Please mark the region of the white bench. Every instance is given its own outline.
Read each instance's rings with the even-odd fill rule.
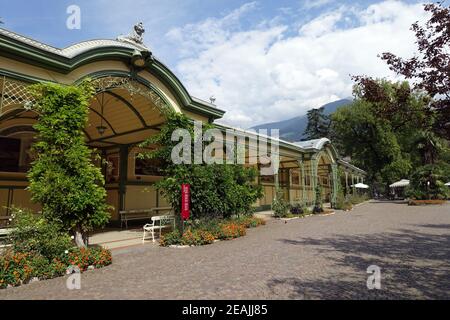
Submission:
[[[9,228],[5,229],[0,229],[0,238],[2,237],[6,237],[15,229]]]
[[[146,209],[144,210],[133,210],[121,211],[119,212],[120,216],[121,226],[122,229],[123,223],[125,223],[125,227],[128,228],[128,221],[139,220],[150,220],[153,214],[153,210],[151,209]]]
[[[143,242],[145,242],[147,234],[150,233],[152,237],[152,241],[155,242],[155,230],[159,230],[159,236],[161,239],[161,235],[162,229],[167,228],[173,225],[173,228],[175,228],[175,216],[173,215],[167,215],[163,216],[155,216],[151,218],[152,222],[153,223],[147,224],[143,227],[144,232],[143,233]]]
[[[156,207],[148,209],[127,210],[121,211],[119,212],[120,218],[120,224],[121,228],[123,227],[123,223],[125,223],[125,227],[128,228],[128,221],[139,220],[150,220],[152,216],[158,215],[159,212],[169,211],[173,211],[171,207]]]

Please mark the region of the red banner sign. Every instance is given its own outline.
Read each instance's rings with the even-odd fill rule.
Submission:
[[[183,220],[188,220],[190,216],[190,185],[188,184],[183,184],[182,187],[182,196],[181,211],[181,215]]]

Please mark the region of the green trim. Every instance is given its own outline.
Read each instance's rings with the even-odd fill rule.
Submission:
[[[131,58],[135,49],[131,48],[116,46],[104,46],[96,48],[93,48],[80,54],[70,58],[54,53],[45,50],[1,34],[0,37],[0,51],[3,56],[16,60],[61,73],[66,74],[79,67],[88,63],[101,60],[123,60],[130,61]]]
[[[0,69],[0,76],[3,76],[16,80],[32,84],[32,83],[43,82],[55,82],[53,81],[45,79],[29,76],[25,74],[14,72],[1,68]]]
[[[24,190],[29,186],[0,186],[0,189],[4,189],[7,190],[11,189],[18,190]]]
[[[166,105],[170,108],[175,111],[175,110],[171,103],[167,99],[164,94],[161,90],[146,79],[132,73],[121,70],[114,70],[104,70],[91,73],[80,78],[75,81],[74,84],[78,84],[85,79],[89,78],[94,80],[97,79],[111,76],[112,77],[118,77],[131,78],[136,81],[145,86],[151,90],[156,94],[157,94],[159,98],[163,100]]]
[[[127,179],[128,173],[128,158],[129,150],[128,145],[122,145],[121,147],[120,145],[119,158],[120,163],[119,166],[119,210],[124,210],[125,206],[126,186]]]
[[[115,60],[122,61],[129,65],[136,48],[130,48],[119,46],[106,46],[90,49],[70,58],[38,48],[32,45],[14,39],[4,35],[0,35],[0,55],[19,61],[64,74],[67,74],[77,68],[92,62],[104,60]],[[218,109],[191,97],[186,89],[175,75],[162,63],[154,58],[144,69],[155,75],[159,75],[162,81],[169,87],[183,107],[189,110],[206,115],[214,119],[220,118],[224,115],[225,111]],[[144,51],[148,55],[148,51]]]
[[[155,182],[145,181],[128,181],[124,184],[128,186],[154,186],[155,184]]]
[[[222,118],[225,113],[225,111],[212,106],[208,104],[203,102],[198,99],[191,97],[187,90],[173,72],[162,63],[155,59],[148,69],[151,73],[160,78],[165,85],[170,88],[180,104],[186,109],[195,113],[201,114],[212,118],[213,119],[217,119]]]
[[[114,142],[105,141],[105,140],[112,139],[130,134],[148,130],[153,130],[158,131],[158,127],[162,125],[163,124],[157,124],[153,126],[149,126],[142,128],[136,129],[120,133],[113,135],[103,137],[95,139],[94,140],[90,139],[87,143],[90,144],[98,142],[114,144]]]

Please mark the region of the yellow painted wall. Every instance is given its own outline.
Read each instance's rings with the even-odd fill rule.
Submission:
[[[149,209],[152,208],[157,207],[157,196],[156,189],[151,186],[131,186],[127,186],[125,201],[125,210]]]
[[[31,194],[29,191],[22,189],[14,189],[12,195],[12,205],[16,207],[18,207],[27,208],[32,210],[35,212],[42,210],[41,209],[40,205],[31,202]]]
[[[109,205],[114,207],[114,208],[110,210],[111,216],[111,220],[118,220],[119,218],[119,213],[118,215],[119,209],[119,194],[117,189],[112,189],[114,190],[107,190],[107,196],[106,200],[108,204]]]
[[[5,216],[7,215],[7,211],[5,207],[7,206],[8,196],[8,190],[6,189],[0,189],[0,216]]]

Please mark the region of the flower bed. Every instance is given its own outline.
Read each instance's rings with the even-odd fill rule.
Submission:
[[[243,217],[241,218],[226,220],[212,220],[205,222],[200,222],[189,226],[182,236],[178,231],[171,232],[161,237],[160,245],[165,247],[172,246],[197,246],[210,244],[217,240],[231,240],[246,235],[246,229],[265,225],[265,221],[262,219],[254,217]]]
[[[93,248],[81,249],[75,248],[57,258],[49,259],[37,253],[22,253],[9,250],[0,255],[0,290],[11,286],[18,286],[22,284],[30,282],[32,279],[37,278],[41,280],[63,276],[66,272],[67,268],[71,266],[78,267],[81,272],[86,271],[90,265],[98,269],[112,263],[111,251],[104,249]]]
[[[407,203],[410,205],[415,205],[413,206],[422,205],[441,205],[446,203],[448,201],[444,200],[411,200]]]

